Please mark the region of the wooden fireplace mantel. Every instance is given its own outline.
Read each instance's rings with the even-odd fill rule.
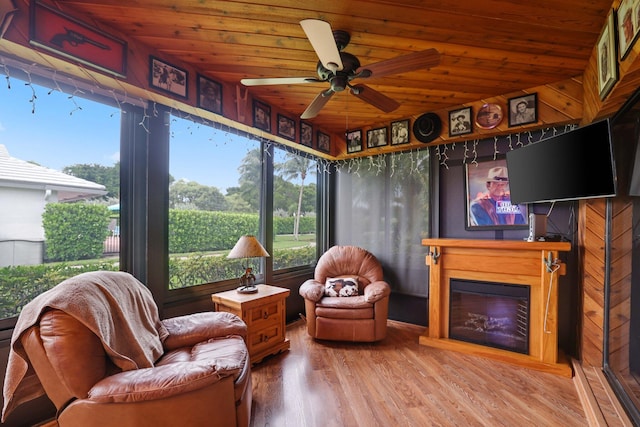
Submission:
[[[535,242],[506,240],[426,239],[422,239],[422,245],[430,247],[425,263],[430,267],[429,298],[429,327],[419,340],[419,344],[478,355],[564,376],[572,377],[571,364],[558,348],[558,277],[565,274],[565,265],[559,261],[559,252],[571,251],[570,242]],[[451,278],[530,286],[529,337],[529,355],[457,340],[449,339],[449,284]]]

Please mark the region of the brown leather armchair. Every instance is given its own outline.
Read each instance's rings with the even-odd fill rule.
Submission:
[[[308,334],[313,337],[319,339],[347,341],[372,342],[382,340],[386,335],[390,286],[383,279],[383,270],[380,263],[374,255],[362,248],[354,246],[333,246],[321,256],[316,266],[313,279],[306,280],[298,291],[305,301],[306,322]],[[347,279],[353,277],[358,283],[358,296],[327,296],[334,294],[325,289],[328,279]]]
[[[14,332],[5,382],[3,420],[14,407],[45,392],[56,407],[58,426],[221,426],[249,426],[252,391],[250,363],[244,339],[247,331],[246,324],[235,314],[219,312],[206,312],[160,320],[156,306],[147,288],[129,274],[121,272],[95,272],[82,274],[67,280],[39,296],[22,310]]]

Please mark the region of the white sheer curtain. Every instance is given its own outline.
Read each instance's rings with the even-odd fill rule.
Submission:
[[[370,251],[382,262],[386,278],[395,292],[413,295],[428,296],[428,272],[425,262],[426,248],[421,245],[421,240],[429,235],[429,159],[428,150],[410,152],[377,156],[375,161],[369,162],[365,159],[357,169],[344,164],[337,170],[336,219],[335,229],[336,244],[360,246]]]

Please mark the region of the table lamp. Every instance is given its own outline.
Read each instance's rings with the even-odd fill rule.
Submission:
[[[252,272],[252,268],[250,267],[248,258],[263,257],[268,257],[270,256],[254,235],[245,235],[240,237],[235,245],[226,258],[231,259],[244,258],[246,262],[246,266],[242,266],[245,270],[244,274],[239,278],[240,286],[236,289],[240,293],[254,293],[258,290],[255,284],[255,277]]]

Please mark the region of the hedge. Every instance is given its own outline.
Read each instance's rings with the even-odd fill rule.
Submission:
[[[244,271],[243,260],[228,260],[225,255],[200,255],[185,257],[171,257],[169,261],[169,289],[175,289],[239,277]],[[275,250],[273,256],[273,271],[296,266],[314,265],[316,258],[316,248],[311,246],[300,248]],[[257,265],[257,261],[253,261],[253,265]]]
[[[109,233],[108,226],[110,213],[107,206],[82,203],[50,203],[45,206],[45,210],[42,216],[46,242],[46,255],[49,260],[70,261],[74,260],[99,258],[103,252],[103,244]]]
[[[98,262],[79,265],[72,265],[67,263],[44,264],[28,266],[16,266],[0,268],[0,318],[4,318],[16,316],[26,304],[38,295],[46,291],[66,279],[85,272],[101,270],[112,271],[118,271],[119,267],[117,262]]]
[[[16,266],[0,268],[0,318],[9,318],[17,315],[26,304],[38,295],[66,279],[85,272],[102,270],[109,271],[119,271],[119,265],[118,261],[97,261],[95,262],[86,262],[81,265],[74,265],[67,263],[55,263],[27,266]],[[169,288],[174,289],[238,277],[243,273],[242,260],[229,260],[224,256],[213,256],[199,255],[184,257],[171,257],[169,261]],[[306,247],[302,248],[274,250],[274,270],[296,266],[311,265],[315,263],[316,257],[316,247]]]
[[[259,214],[251,214],[189,210],[177,210],[171,209],[169,213],[169,253],[184,253],[210,251],[228,250],[234,246],[240,236],[244,234],[258,234],[259,226]],[[293,234],[294,224],[294,217],[274,217],[274,234]],[[302,217],[299,232],[301,234],[316,233],[316,217]]]

